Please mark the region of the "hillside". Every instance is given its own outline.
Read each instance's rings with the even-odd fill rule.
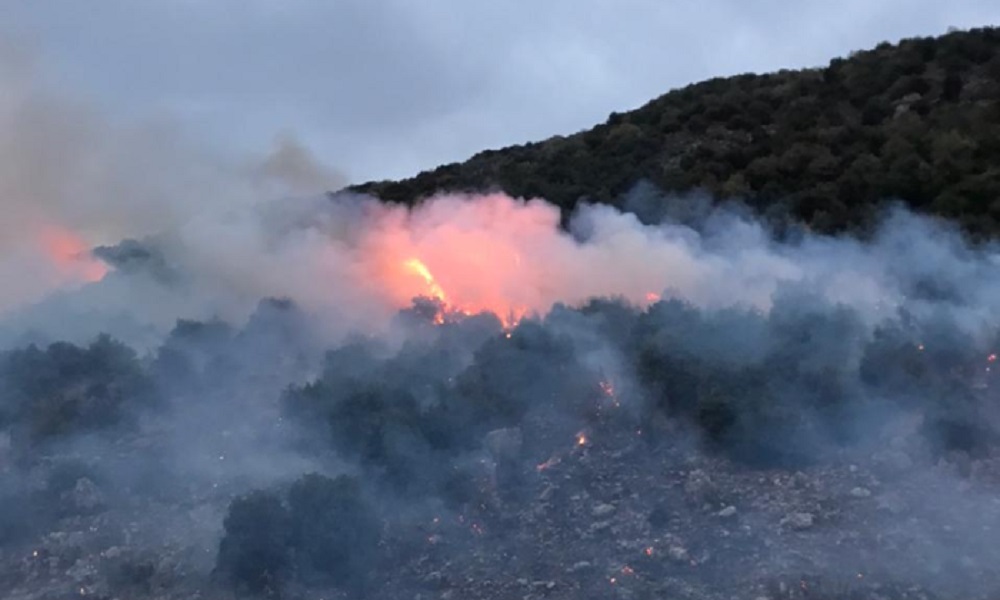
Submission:
[[[637,182],[645,179],[668,191],[707,190],[716,198],[741,198],[768,215],[790,215],[828,233],[865,225],[881,201],[900,198],[915,209],[956,219],[972,234],[1000,234],[1000,28],[983,28],[930,38],[908,39],[832,60],[825,68],[713,79],[674,90],[631,112],[612,113],[606,123],[573,135],[480,153],[465,162],[445,165],[402,181],[371,182],[353,187],[386,200],[410,204],[439,191],[469,191],[498,188],[517,196],[544,197],[568,212],[582,199],[615,204]]]

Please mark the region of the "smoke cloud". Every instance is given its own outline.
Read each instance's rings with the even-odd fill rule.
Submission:
[[[117,122],[41,78],[31,55],[3,39],[0,43],[0,83],[5,91],[0,107],[0,192],[4,205],[4,218],[0,224],[0,273],[5,283],[0,299],[0,310],[8,310],[38,299],[63,284],[73,285],[96,279],[99,272],[86,254],[90,246],[174,230],[209,209],[223,216],[225,212],[288,194],[317,193],[342,186],[343,176],[316,161],[291,135],[277,139],[273,151],[261,157],[226,157],[194,143],[167,116],[135,122]]]

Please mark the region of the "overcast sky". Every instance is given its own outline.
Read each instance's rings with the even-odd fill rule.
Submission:
[[[883,0],[795,1],[741,0],[0,0],[0,32],[34,54],[45,79],[76,98],[91,102],[116,119],[138,120],[168,116],[206,143],[238,153],[265,153],[278,135],[294,135],[326,163],[343,170],[351,181],[407,176],[442,163],[463,159],[479,150],[569,133],[603,122],[610,111],[631,109],[673,88],[710,77],[825,64],[832,57],[903,37],[940,34],[950,28],[1000,23],[1000,1]]]

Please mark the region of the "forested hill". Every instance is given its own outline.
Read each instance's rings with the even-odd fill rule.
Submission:
[[[901,199],[918,210],[958,219],[971,233],[1000,234],[1000,28],[985,28],[928,38],[908,39],[832,60],[825,68],[713,79],[674,90],[631,112],[612,113],[606,123],[573,135],[480,153],[465,162],[446,165],[405,180],[367,183],[353,187],[391,201],[412,203],[435,192],[501,189],[515,196],[543,197],[569,211],[580,199],[616,204],[637,181],[647,180],[668,191],[707,190],[717,198],[740,198],[766,213],[797,217],[821,232],[851,229],[868,222],[878,205],[888,199]]]

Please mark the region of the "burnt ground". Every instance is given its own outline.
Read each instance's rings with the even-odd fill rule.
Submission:
[[[698,448],[677,424],[664,420],[648,431],[599,420],[579,435],[545,436],[546,422],[526,423],[517,472],[498,480],[487,451],[481,460],[483,476],[476,500],[451,512],[430,503],[385,518],[381,557],[360,597],[420,599],[755,599],[858,598],[870,599],[995,598],[1000,596],[1000,544],[995,543],[1000,517],[1000,453],[973,459],[965,455],[932,458],[911,446],[905,427],[876,447],[831,453],[821,463],[794,468],[758,469]],[[240,595],[211,574],[229,490],[181,486],[157,501],[144,498],[130,504],[105,500],[116,493],[83,478],[62,496],[70,514],[56,522],[57,527],[0,550],[0,582],[5,598],[23,600],[76,598],[161,599],[230,598]],[[311,587],[298,581],[264,593],[273,597],[310,599],[351,598],[347,591]],[[137,451],[138,440],[120,442],[122,453]]]

